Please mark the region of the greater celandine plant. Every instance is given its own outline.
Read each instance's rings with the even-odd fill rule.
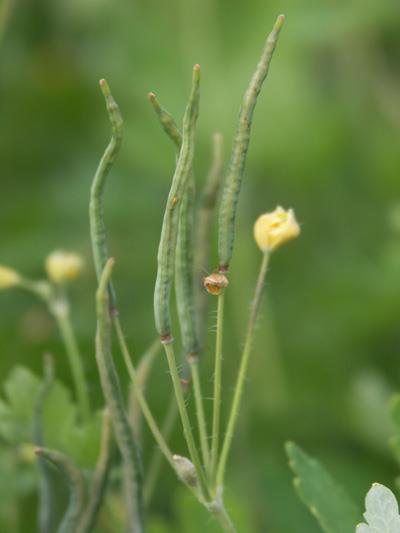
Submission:
[[[108,175],[120,148],[123,136],[123,120],[106,80],[100,82],[112,128],[112,135],[93,179],[90,197],[90,228],[94,263],[98,281],[96,300],[97,318],[96,357],[106,408],[100,457],[89,488],[82,473],[64,454],[41,447],[36,452],[55,465],[62,472],[70,487],[70,502],[59,531],[91,531],[105,494],[111,453],[110,424],[121,456],[128,525],[128,530],[137,533],[144,531],[144,494],[151,493],[146,484],[154,484],[157,466],[153,470],[151,482],[143,472],[140,455],[138,406],[147,423],[160,451],[182,481],[219,522],[224,530],[234,532],[235,528],[224,506],[223,493],[226,466],[236,428],[240,404],[269,260],[274,251],[284,243],[298,236],[300,229],[292,210],[277,209],[258,218],[254,227],[254,237],[262,253],[260,270],[250,310],[246,335],[226,428],[221,432],[222,364],[225,294],[229,285],[228,274],[234,247],[235,225],[239,197],[250,139],[253,112],[273,55],[285,17],[280,15],[267,39],[258,64],[243,99],[229,165],[225,177],[223,173],[222,139],[218,133],[213,136],[213,162],[203,191],[197,201],[193,163],[195,144],[195,129],[199,111],[200,89],[200,66],[194,65],[191,90],[181,127],[161,105],[154,93],[149,93],[149,100],[176,150],[176,166],[167,200],[157,258],[158,265],[154,296],[155,326],[168,363],[174,396],[173,411],[179,413],[187,449],[184,455],[174,454],[168,444],[168,427],[161,428],[153,415],[145,394],[145,383],[158,346],[154,345],[135,367],[124,336],[118,312],[116,295],[112,282],[114,259],[109,257],[104,219],[103,199]],[[7,267],[0,267],[0,289],[18,286],[29,289],[45,301],[56,320],[68,354],[82,422],[92,416],[81,357],[69,317],[69,308],[65,286],[78,275],[82,264],[78,256],[70,253],[56,252],[47,257],[46,265],[49,281],[33,283]],[[199,367],[200,357],[205,341],[208,293],[216,297],[217,317],[212,421],[210,425],[205,415]],[[130,379],[134,401],[127,407],[112,355],[112,332],[114,328]],[[199,273],[208,266],[213,215],[221,191],[218,228],[218,265],[214,272],[202,280]],[[174,332],[176,328],[171,317],[172,294],[174,289],[180,333],[186,364],[180,373],[175,353]],[[197,431],[195,435],[184,395],[193,386]]]

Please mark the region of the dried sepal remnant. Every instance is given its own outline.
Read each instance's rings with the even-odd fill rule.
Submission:
[[[282,207],[278,206],[273,212],[265,213],[258,218],[254,226],[254,237],[257,244],[262,252],[272,252],[282,245],[291,240],[296,238],[300,233],[300,227],[296,219],[293,209],[285,210]]]
[[[219,258],[219,271],[228,272],[233,249],[237,205],[243,177],[250,138],[252,118],[257,99],[264,81],[268,73],[270,64],[284,20],[284,16],[280,15],[267,39],[259,62],[244,97],[240,113],[229,166],[224,185],[219,215],[219,240],[218,244]]]
[[[154,305],[156,328],[161,338],[167,339],[171,337],[170,297],[175,268],[175,254],[177,241],[181,201],[191,170],[194,151],[194,138],[195,126],[198,114],[199,100],[200,68],[198,64],[194,66],[192,80],[192,87],[190,96],[183,120],[182,143],[166,206],[157,258],[158,266],[154,297]]]
[[[180,479],[186,484],[192,487],[196,487],[198,480],[196,470],[192,462],[187,458],[176,454],[172,456],[175,467],[177,473]]]
[[[228,286],[229,282],[227,278],[224,274],[218,273],[212,273],[212,274],[204,278],[203,282],[204,286],[208,293],[212,294],[217,296],[221,294],[224,289]]]

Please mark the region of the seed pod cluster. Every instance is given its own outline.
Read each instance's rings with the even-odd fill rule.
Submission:
[[[170,302],[171,289],[175,270],[175,255],[178,237],[179,219],[179,214],[185,189],[187,185],[191,171],[194,152],[194,136],[199,104],[200,65],[194,66],[192,80],[192,87],[190,96],[183,120],[182,137],[182,142],[165,210],[157,259],[158,265],[154,297],[154,304],[156,328],[163,342],[170,342],[172,338],[171,333]]]

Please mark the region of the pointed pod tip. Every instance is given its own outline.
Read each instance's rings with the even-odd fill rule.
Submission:
[[[102,78],[99,82],[100,87],[102,91],[105,96],[109,96],[110,94],[110,89],[108,84],[106,80],[106,79]]]
[[[199,64],[195,64],[193,68],[195,71],[199,72],[200,70],[200,66]]]
[[[147,96],[148,96],[148,100],[151,102],[153,102],[156,98],[156,96],[154,92],[149,92]]]
[[[285,21],[285,15],[283,14],[281,14],[277,17],[276,26],[279,30],[283,25]]]

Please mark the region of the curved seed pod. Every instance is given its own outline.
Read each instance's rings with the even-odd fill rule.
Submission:
[[[142,533],[144,529],[143,524],[144,520],[143,513],[142,490],[142,474],[141,463],[138,446],[128,419],[124,404],[119,380],[114,363],[111,350],[111,319],[109,309],[109,295],[107,289],[111,277],[114,260],[110,259],[106,262],[96,295],[97,313],[96,358],[99,371],[101,384],[106,403],[109,410],[116,439],[123,461],[125,488],[127,500],[128,516],[128,528],[131,533]]]
[[[109,411],[106,407],[103,412],[103,420],[100,450],[90,490],[89,499],[77,529],[77,533],[89,533],[92,531],[96,521],[97,515],[103,501],[105,493],[110,470],[112,454],[112,437],[111,420]]]
[[[194,253],[194,269],[196,281],[196,306],[198,311],[197,324],[198,334],[201,346],[204,346],[207,325],[208,307],[209,298],[204,290],[202,275],[204,269],[208,270],[211,240],[211,231],[214,213],[223,175],[223,164],[222,135],[216,132],[213,136],[213,150],[211,166],[201,195],[199,207],[196,219],[196,231]]]
[[[91,238],[95,268],[98,280],[99,280],[108,256],[106,230],[104,219],[103,196],[107,178],[113,163],[122,143],[123,123],[119,108],[111,94],[107,81],[103,79],[100,82],[100,87],[104,96],[108,113],[112,128],[112,137],[101,159],[94,177],[91,188],[89,208]],[[113,307],[116,302],[115,294],[110,280],[110,293]]]
[[[39,457],[43,457],[57,468],[69,486],[69,502],[68,507],[58,528],[58,533],[75,533],[80,517],[84,507],[85,499],[85,482],[82,472],[74,465],[70,459],[60,452],[39,447],[34,450]]]
[[[175,264],[175,253],[177,241],[179,221],[179,212],[184,191],[191,171],[194,149],[194,131],[198,114],[199,98],[200,66],[195,64],[192,79],[192,89],[183,120],[182,144],[178,159],[169,194],[163,222],[157,260],[158,266],[154,297],[154,305],[156,328],[163,342],[171,342],[170,296]]]
[[[40,476],[39,483],[39,501],[38,524],[38,528],[41,533],[50,533],[52,530],[53,516],[53,493],[51,483],[51,475],[49,471],[49,466],[42,456],[38,454],[38,467]],[[43,363],[44,369],[44,379],[36,401],[33,417],[33,441],[36,446],[44,446],[43,435],[43,412],[46,399],[54,381],[54,367],[53,360],[50,354],[45,354]]]
[[[182,141],[182,134],[177,125],[171,114],[167,110],[162,107],[154,93],[150,92],[148,98],[154,110],[155,111],[164,130],[174,143],[178,151],[181,147]]]
[[[176,254],[175,279],[175,289],[177,306],[183,347],[186,356],[197,357],[200,350],[197,328],[197,321],[194,297],[193,247],[194,202],[195,198],[194,182],[191,178],[186,187],[182,201],[179,217],[179,227]]]
[[[219,271],[228,272],[233,249],[236,213],[238,201],[246,160],[250,137],[252,118],[257,99],[264,81],[268,73],[270,62],[272,58],[284,20],[284,16],[280,15],[267,39],[260,59],[244,97],[241,108],[228,171],[225,180],[219,216]]]
[[[184,191],[179,214],[179,224],[175,263],[175,287],[177,307],[182,339],[185,355],[196,355],[199,351],[199,344],[196,323],[196,311],[194,299],[193,241],[193,231],[195,195],[195,182],[193,173],[191,171]],[[157,115],[164,130],[174,143],[178,150],[182,147],[182,135],[173,118],[161,105],[154,94],[150,92],[149,99]]]

